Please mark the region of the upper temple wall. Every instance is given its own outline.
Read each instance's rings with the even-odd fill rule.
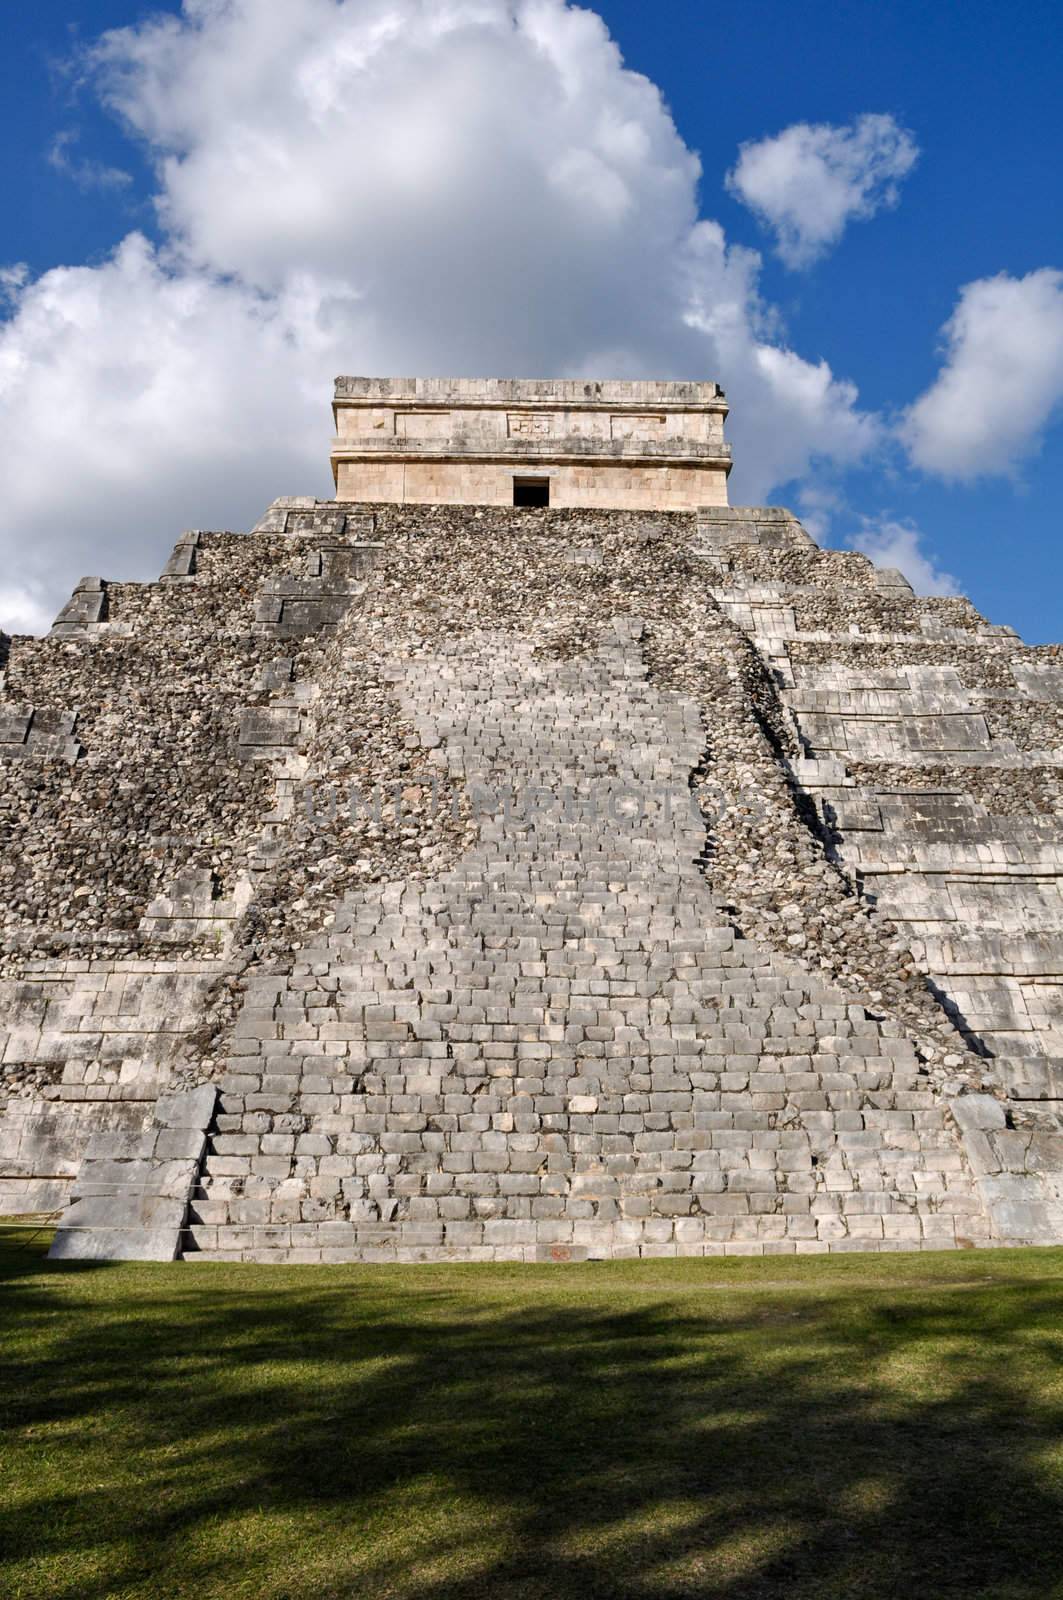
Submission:
[[[731,462],[722,427],[728,409],[721,389],[715,382],[682,382],[491,379],[379,379],[339,377],[333,402],[337,429],[330,456],[338,500],[351,501],[509,505],[524,503],[641,510],[686,510],[727,504],[726,482]]]

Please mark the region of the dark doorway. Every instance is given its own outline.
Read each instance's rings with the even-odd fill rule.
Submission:
[[[513,506],[518,507],[548,507],[550,503],[549,478],[517,477],[513,483]]]

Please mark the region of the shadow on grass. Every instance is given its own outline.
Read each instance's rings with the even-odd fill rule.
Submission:
[[[482,1269],[345,1270],[184,1268],[43,1271],[8,1288],[6,1428],[9,1474],[0,1533],[9,1560],[6,1594],[84,1600],[115,1596],[391,1597],[395,1600],[566,1600],[570,1597],[752,1597],[1043,1596],[1063,1593],[1063,1465],[1059,1452],[1062,1280],[1007,1277],[910,1289],[846,1281],[731,1292],[591,1272]]]

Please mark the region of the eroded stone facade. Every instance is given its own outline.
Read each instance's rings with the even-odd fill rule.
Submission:
[[[515,505],[515,486],[530,479],[549,495],[550,506],[658,510],[693,510],[702,505],[726,505],[730,453],[722,434],[727,408],[721,388],[712,382],[429,379],[378,379],[343,377],[336,379],[334,409],[337,432],[331,456],[337,499],[403,503]]]

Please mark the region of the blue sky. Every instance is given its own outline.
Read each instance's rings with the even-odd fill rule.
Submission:
[[[486,36],[463,25],[441,32],[419,0],[362,6],[376,24],[396,15],[402,25],[369,86],[362,69],[320,88],[336,0],[273,0],[287,14],[274,46],[267,0],[238,0],[246,32],[224,34],[219,0],[174,42],[144,28],[145,18],[176,7],[54,1],[47,8],[5,7],[0,118],[4,122],[2,267],[26,264],[0,329],[0,414],[6,382],[16,525],[0,531],[0,623],[6,591],[16,625],[26,606],[50,606],[83,570],[150,577],[181,526],[251,518],[275,493],[327,492],[328,387],[312,399],[317,374],[387,361],[428,371],[469,349],[467,368],[541,359],[555,369],[572,349],[575,365],[615,352],[633,372],[658,361],[661,376],[710,376],[724,382],[735,403],[735,453],[764,464],[752,475],[772,500],[817,511],[829,542],[845,544],[877,535],[880,547],[908,533],[918,560],[951,576],[993,620],[1015,625],[1031,643],[1060,636],[1063,354],[1056,356],[1056,285],[1019,302],[1042,401],[998,455],[984,426],[958,477],[903,443],[905,410],[941,378],[942,333],[965,285],[1061,268],[1060,9],[1034,0],[1017,9],[986,5],[746,3],[722,10],[686,0],[595,7],[629,68],[659,90],[674,132],[611,63],[601,36],[546,8],[552,71],[581,73],[579,95],[554,105],[497,17]],[[905,131],[919,148],[895,202],[848,224],[808,266],[787,265],[759,216],[726,184],[742,147],[771,139],[796,125],[850,129],[877,113]],[[762,345],[794,352],[804,364],[780,412],[743,369],[751,343],[685,344],[675,325],[640,331],[628,349],[617,334],[689,266],[689,227],[682,214],[689,151],[702,163],[695,195],[701,218],[719,223],[729,259],[714,257],[703,295],[741,295],[744,250],[760,253],[742,315],[757,320]],[[317,134],[287,102],[288,63],[292,79],[338,95],[350,155],[329,180],[338,197],[335,241],[318,232],[317,213],[288,233],[301,162],[321,169]],[[562,120],[566,131],[546,171],[590,198],[589,220],[547,209],[521,234],[523,211],[505,215],[519,249],[493,239],[469,196],[539,190],[532,165]],[[294,187],[261,238],[234,217],[219,171],[261,183],[265,211],[273,184],[254,164],[264,138],[282,147],[269,160],[292,167]],[[250,409],[235,378],[202,435],[195,422],[216,401],[192,395],[257,359],[250,335],[210,367],[226,328],[278,307],[273,364],[247,373]],[[790,426],[799,379],[826,361],[833,382],[857,386],[850,405],[837,388],[814,426],[793,420],[793,446],[773,456],[770,440]],[[625,190],[615,202],[599,113],[642,130],[648,154],[618,158]],[[974,322],[949,404],[962,406],[971,374],[994,387],[994,347]],[[243,104],[226,55],[277,52],[248,68],[260,90]],[[144,234],[151,257],[124,269],[120,285],[108,264],[121,240]],[[393,103],[403,124],[430,102],[415,148],[396,154]],[[141,30],[118,49],[86,61],[84,52],[107,28]],[[317,415],[314,481],[278,481],[304,472],[309,449],[293,437]],[[70,426],[80,441],[54,490],[46,481]],[[404,206],[401,221],[372,182],[382,159]],[[498,127],[500,152],[491,162],[476,147]],[[827,439],[836,426],[853,438],[831,458]],[[378,260],[365,245],[370,232],[392,243]],[[522,343],[509,330],[523,306],[530,324]],[[95,271],[72,282],[49,274],[68,266]],[[170,376],[143,377],[156,349]],[[576,350],[583,324],[615,308]],[[201,83],[207,132],[196,129],[195,99]],[[551,255],[574,265],[549,281]],[[1026,393],[1022,368],[1008,375],[1013,392]],[[273,98],[269,119],[255,126],[256,107]],[[119,441],[136,409],[127,460]],[[204,297],[192,321],[178,301]],[[20,613],[18,569],[30,572]]]

